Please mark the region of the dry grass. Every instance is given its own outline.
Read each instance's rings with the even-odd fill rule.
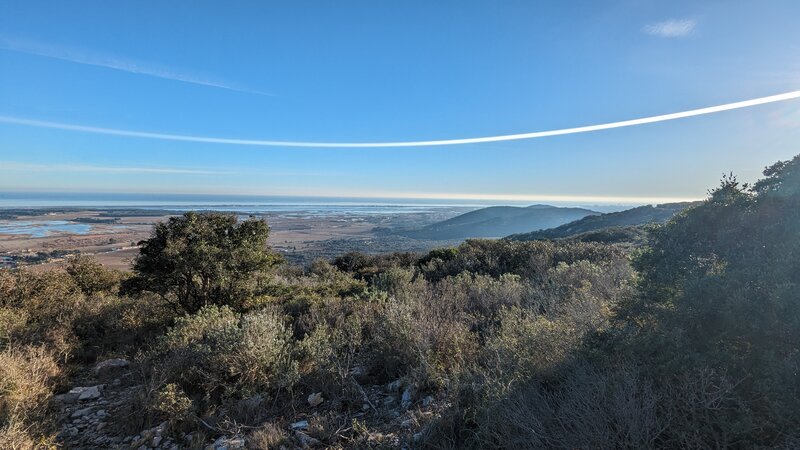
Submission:
[[[46,434],[50,431],[47,413],[48,405],[53,389],[62,373],[53,356],[42,347],[30,347],[16,348],[10,347],[0,352],[0,420],[3,426],[0,430],[0,448],[31,448],[36,444],[51,440]]]
[[[255,430],[248,435],[247,440],[247,445],[250,450],[272,450],[277,449],[290,443],[289,439],[285,432],[280,427],[273,423],[267,423],[262,427]]]

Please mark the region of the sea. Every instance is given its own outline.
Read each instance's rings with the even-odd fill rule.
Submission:
[[[277,214],[299,217],[364,216],[435,213],[446,209],[458,214],[488,206],[497,205],[497,202],[464,200],[331,197],[265,196],[223,195],[95,193],[0,192],[0,215],[4,210],[27,209],[83,210],[122,210],[139,209],[181,213],[192,210],[198,211],[207,210],[230,212],[242,215]],[[88,234],[92,225],[51,219],[43,218],[23,221],[0,218],[0,235],[25,235],[35,237],[49,236],[55,233]],[[579,205],[571,204],[555,206],[583,206],[597,211],[608,212],[625,208],[606,205]],[[509,206],[529,206],[527,202],[502,202]]]
[[[6,209],[21,208],[93,208],[140,209],[177,211],[213,209],[217,211],[256,212],[272,212],[313,211],[336,214],[344,212],[374,214],[408,212],[417,212],[440,208],[465,207],[479,208],[492,205],[492,202],[428,199],[336,197],[268,196],[244,195],[151,194],[135,194],[13,192],[0,192],[0,208]],[[520,202],[510,202],[509,205],[525,206]]]
[[[153,209],[173,211],[202,210],[209,209],[245,213],[302,211],[323,214],[340,214],[344,212],[355,214],[385,214],[411,212],[422,212],[442,208],[479,208],[496,205],[519,206],[528,206],[533,202],[511,201],[440,199],[333,197],[292,196],[225,195],[163,194],[20,192],[0,192],[0,209],[50,208],[125,209]],[[628,208],[632,205],[591,205],[563,202],[548,202],[555,206],[577,206],[602,212],[610,212]]]
[[[431,201],[426,199],[417,200],[272,196],[118,194],[92,193],[50,193],[0,192],[0,235],[21,235],[33,237],[43,237],[64,233],[82,235],[90,233],[92,228],[90,224],[48,219],[45,215],[38,219],[20,221],[1,217],[3,211],[26,210],[151,210],[180,213],[192,210],[198,211],[207,210],[230,212],[242,215],[275,214],[306,218],[338,216],[349,217],[431,213],[447,209],[465,212],[485,206],[479,203]]]

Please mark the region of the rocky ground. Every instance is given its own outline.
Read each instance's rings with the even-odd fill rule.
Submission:
[[[55,401],[60,413],[62,427],[57,439],[63,447],[72,449],[109,448],[160,448],[168,449],[180,447],[162,435],[165,429],[156,427],[151,436],[138,436],[140,442],[135,442],[136,436],[128,436],[114,424],[121,414],[129,414],[129,406],[142,386],[134,384],[129,362],[123,359],[111,359],[99,363],[90,371],[79,374],[71,381],[76,385],[66,393],[56,396]]]
[[[143,450],[156,449],[171,450],[187,448],[210,450],[233,450],[249,448],[267,448],[247,436],[254,427],[243,427],[241,433],[214,438],[218,433],[172,433],[167,422],[132,433],[123,425],[145,420],[127,417],[138,413],[134,405],[143,386],[136,384],[129,362],[123,359],[111,359],[100,362],[92,369],[76,375],[68,392],[56,396],[55,401],[60,417],[61,429],[57,437],[60,447],[71,449],[130,449]],[[406,386],[401,379],[386,385],[375,385],[362,387],[363,404],[360,412],[334,416],[337,422],[346,424],[322,440],[313,435],[319,436],[319,422],[330,419],[337,403],[326,400],[321,393],[310,393],[307,399],[307,408],[297,409],[291,420],[285,420],[279,433],[286,438],[277,448],[326,448],[337,442],[336,448],[353,438],[352,429],[356,423],[367,424],[360,437],[366,447],[407,448],[419,440],[425,427],[445,405],[438,404],[432,396],[419,397],[411,386]]]

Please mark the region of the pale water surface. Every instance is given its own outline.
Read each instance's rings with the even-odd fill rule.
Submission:
[[[88,234],[91,230],[91,225],[58,220],[45,220],[37,221],[0,221],[0,234],[21,235],[27,235],[33,237],[45,237],[50,235],[59,233],[82,234]]]

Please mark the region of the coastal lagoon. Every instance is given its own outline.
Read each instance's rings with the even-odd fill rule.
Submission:
[[[83,235],[87,234],[91,232],[92,226],[88,224],[77,223],[61,220],[34,220],[30,221],[0,221],[0,234],[29,236],[34,238],[45,237],[57,234],[63,234],[65,233]]]

